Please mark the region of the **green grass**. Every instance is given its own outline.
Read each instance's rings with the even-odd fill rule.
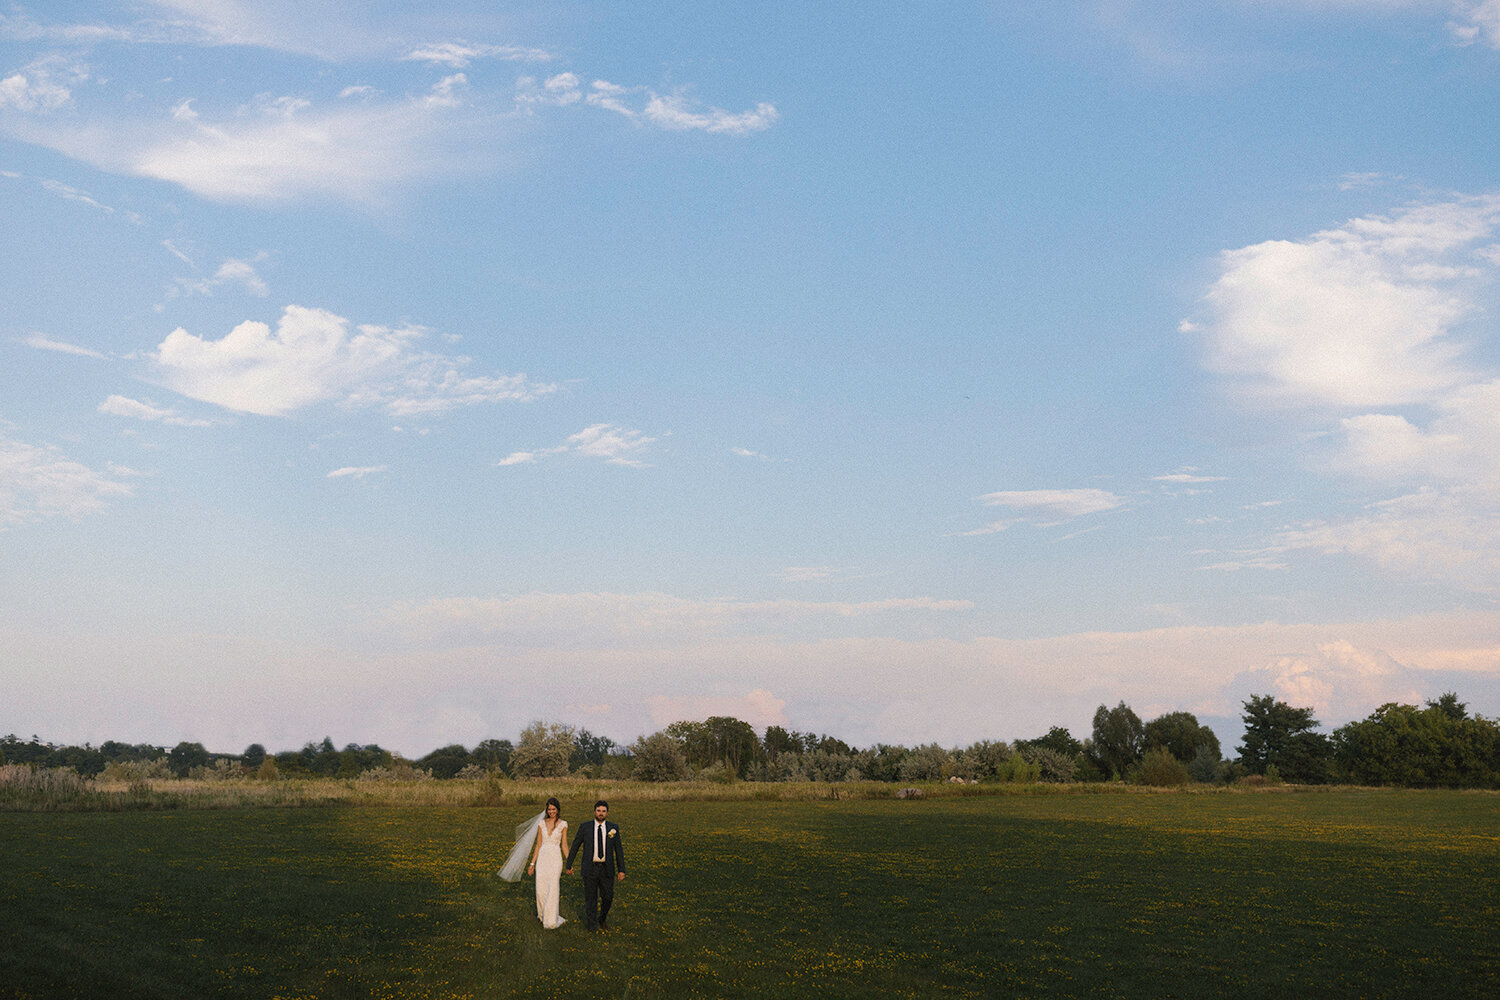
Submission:
[[[532,883],[506,884],[493,877],[514,825],[534,807],[281,808],[0,814],[0,998],[103,997],[982,997],[1439,997],[1445,1000],[1500,997],[1500,796],[1485,793],[1339,790],[1319,793],[990,796],[913,801],[615,801],[630,864],[606,936],[588,936],[581,927],[579,881],[564,878],[565,927],[548,933],[536,922]],[[575,822],[588,803],[566,803]]]

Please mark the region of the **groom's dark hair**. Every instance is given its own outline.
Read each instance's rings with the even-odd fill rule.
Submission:
[[[596,809],[602,805],[607,811],[609,807],[607,802],[601,799],[596,801],[594,808]]]

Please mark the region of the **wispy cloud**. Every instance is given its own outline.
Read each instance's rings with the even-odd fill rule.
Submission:
[[[120,477],[130,475],[129,470],[113,469],[103,473],[69,459],[53,447],[32,445],[0,435],[0,531],[54,516],[74,518],[101,511],[110,499],[132,496],[132,487]]]
[[[840,571],[828,566],[802,566],[800,567],[787,567],[773,575],[782,582],[793,583],[810,582],[828,580],[837,575]]]
[[[1114,493],[1093,488],[1018,491],[1002,491],[984,495],[979,498],[984,505],[1005,508],[1016,512],[1017,516],[991,522],[986,525],[960,533],[964,536],[976,536],[1001,532],[1021,523],[1030,523],[1040,527],[1050,527],[1076,518],[1117,509],[1124,506],[1127,501]]]
[[[32,334],[21,341],[27,346],[38,349],[97,359],[107,359],[106,355],[92,349],[52,339],[39,334]]]
[[[188,427],[207,427],[212,425],[211,421],[202,419],[185,417],[170,408],[163,408],[118,395],[111,395],[96,408],[101,413],[152,422],[160,422],[168,425]]]
[[[172,290],[173,294],[210,296],[219,289],[227,286],[238,287],[252,295],[263,298],[269,295],[269,287],[257,271],[256,265],[268,259],[269,255],[263,251],[248,259],[228,258],[219,267],[212,276],[199,278],[178,278]],[[164,245],[177,257],[190,265],[190,260],[167,241]]]
[[[1216,476],[1206,476],[1199,474],[1198,469],[1188,468],[1176,472],[1152,477],[1152,481],[1181,485],[1204,484],[1224,481],[1226,477]]]
[[[476,60],[491,59],[520,62],[547,62],[555,58],[553,54],[541,49],[510,45],[462,42],[443,42],[416,47],[400,58],[404,61],[417,61],[454,68],[465,68]]]
[[[372,475],[388,472],[388,466],[380,465],[378,466],[354,467],[343,467],[329,472],[325,478],[332,479],[344,478],[363,479]]]
[[[873,618],[883,615],[944,614],[972,611],[972,601],[928,598],[893,598],[860,602],[816,602],[785,600],[692,599],[650,592],[646,593],[536,593],[490,598],[444,598],[392,606],[383,613],[384,622],[412,636],[504,636],[519,643],[574,643],[581,637],[613,641],[676,641],[729,632],[757,634],[772,632],[800,623]]]
[[[26,113],[52,112],[72,104],[72,90],[89,79],[89,69],[83,64],[70,58],[58,55],[48,55],[0,79],[0,111],[7,108]]]
[[[514,451],[496,463],[502,467],[533,463],[547,457],[568,453],[603,459],[608,463],[633,467],[647,467],[647,463],[640,457],[657,439],[637,430],[623,428],[613,424],[599,423],[568,437],[562,445],[529,451]]]
[[[535,78],[523,77],[517,81],[517,100],[521,105],[586,106],[611,111],[635,122],[673,131],[696,131],[732,135],[744,135],[767,130],[780,119],[779,111],[770,103],[760,102],[751,110],[732,112],[713,107],[705,107],[681,92],[664,95],[644,86],[625,86],[597,79],[585,89],[581,80],[575,73],[567,72],[552,76],[539,84]]]
[[[204,340],[178,327],[159,345],[154,358],[164,384],[186,396],[239,412],[277,417],[322,402],[334,401],[353,406],[378,406],[397,416],[436,413],[463,406],[502,401],[530,401],[554,392],[556,386],[535,382],[523,375],[487,376],[466,373],[470,360],[419,351],[416,346],[426,332],[414,327],[395,329],[373,325],[351,326],[348,320],[325,310],[288,305],[274,331],[265,322],[242,322],[220,341]]]
[[[487,169],[504,123],[472,106],[462,97],[466,82],[461,75],[442,79],[428,91],[412,96],[318,104],[299,97],[263,98],[226,116],[211,117],[186,99],[159,117],[101,120],[86,116],[31,116],[9,124],[13,135],[108,171],[170,182],[210,200],[233,202],[281,202],[309,196],[377,204],[394,187],[435,177]]]

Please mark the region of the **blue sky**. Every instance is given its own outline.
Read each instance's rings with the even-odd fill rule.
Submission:
[[[626,742],[677,719],[723,714],[871,743],[1024,738],[1061,724],[1085,736],[1096,705],[1127,701],[1144,719],[1181,708],[1213,723],[1232,749],[1243,699],[1270,692],[1337,726],[1392,700],[1415,702],[1455,689],[1474,711],[1500,715],[1500,127],[1500,5],[1493,0],[1227,0],[990,4],[428,4],[144,0],[131,4],[6,4],[0,15],[0,683],[0,730],[60,741],[200,741],[220,752],[332,737],[420,754],[446,742],[515,736],[531,719],[559,719]]]

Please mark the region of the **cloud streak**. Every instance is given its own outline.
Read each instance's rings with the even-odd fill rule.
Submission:
[[[554,392],[556,386],[535,382],[523,375],[487,376],[466,373],[469,360],[423,352],[415,348],[425,331],[411,327],[396,329],[372,325],[351,326],[348,320],[325,310],[292,305],[285,309],[275,330],[261,321],[244,321],[219,341],[204,340],[179,327],[166,337],[155,352],[156,370],[164,384],[185,396],[241,413],[278,417],[320,403],[333,401],[352,406],[378,406],[398,416],[440,413],[456,407],[506,401],[531,401]]]
[[[570,453],[603,460],[610,464],[641,468],[649,467],[641,456],[658,438],[646,436],[643,432],[607,423],[598,423],[570,436],[561,445],[537,450],[512,452],[495,464],[502,467],[530,464],[552,456]]]

